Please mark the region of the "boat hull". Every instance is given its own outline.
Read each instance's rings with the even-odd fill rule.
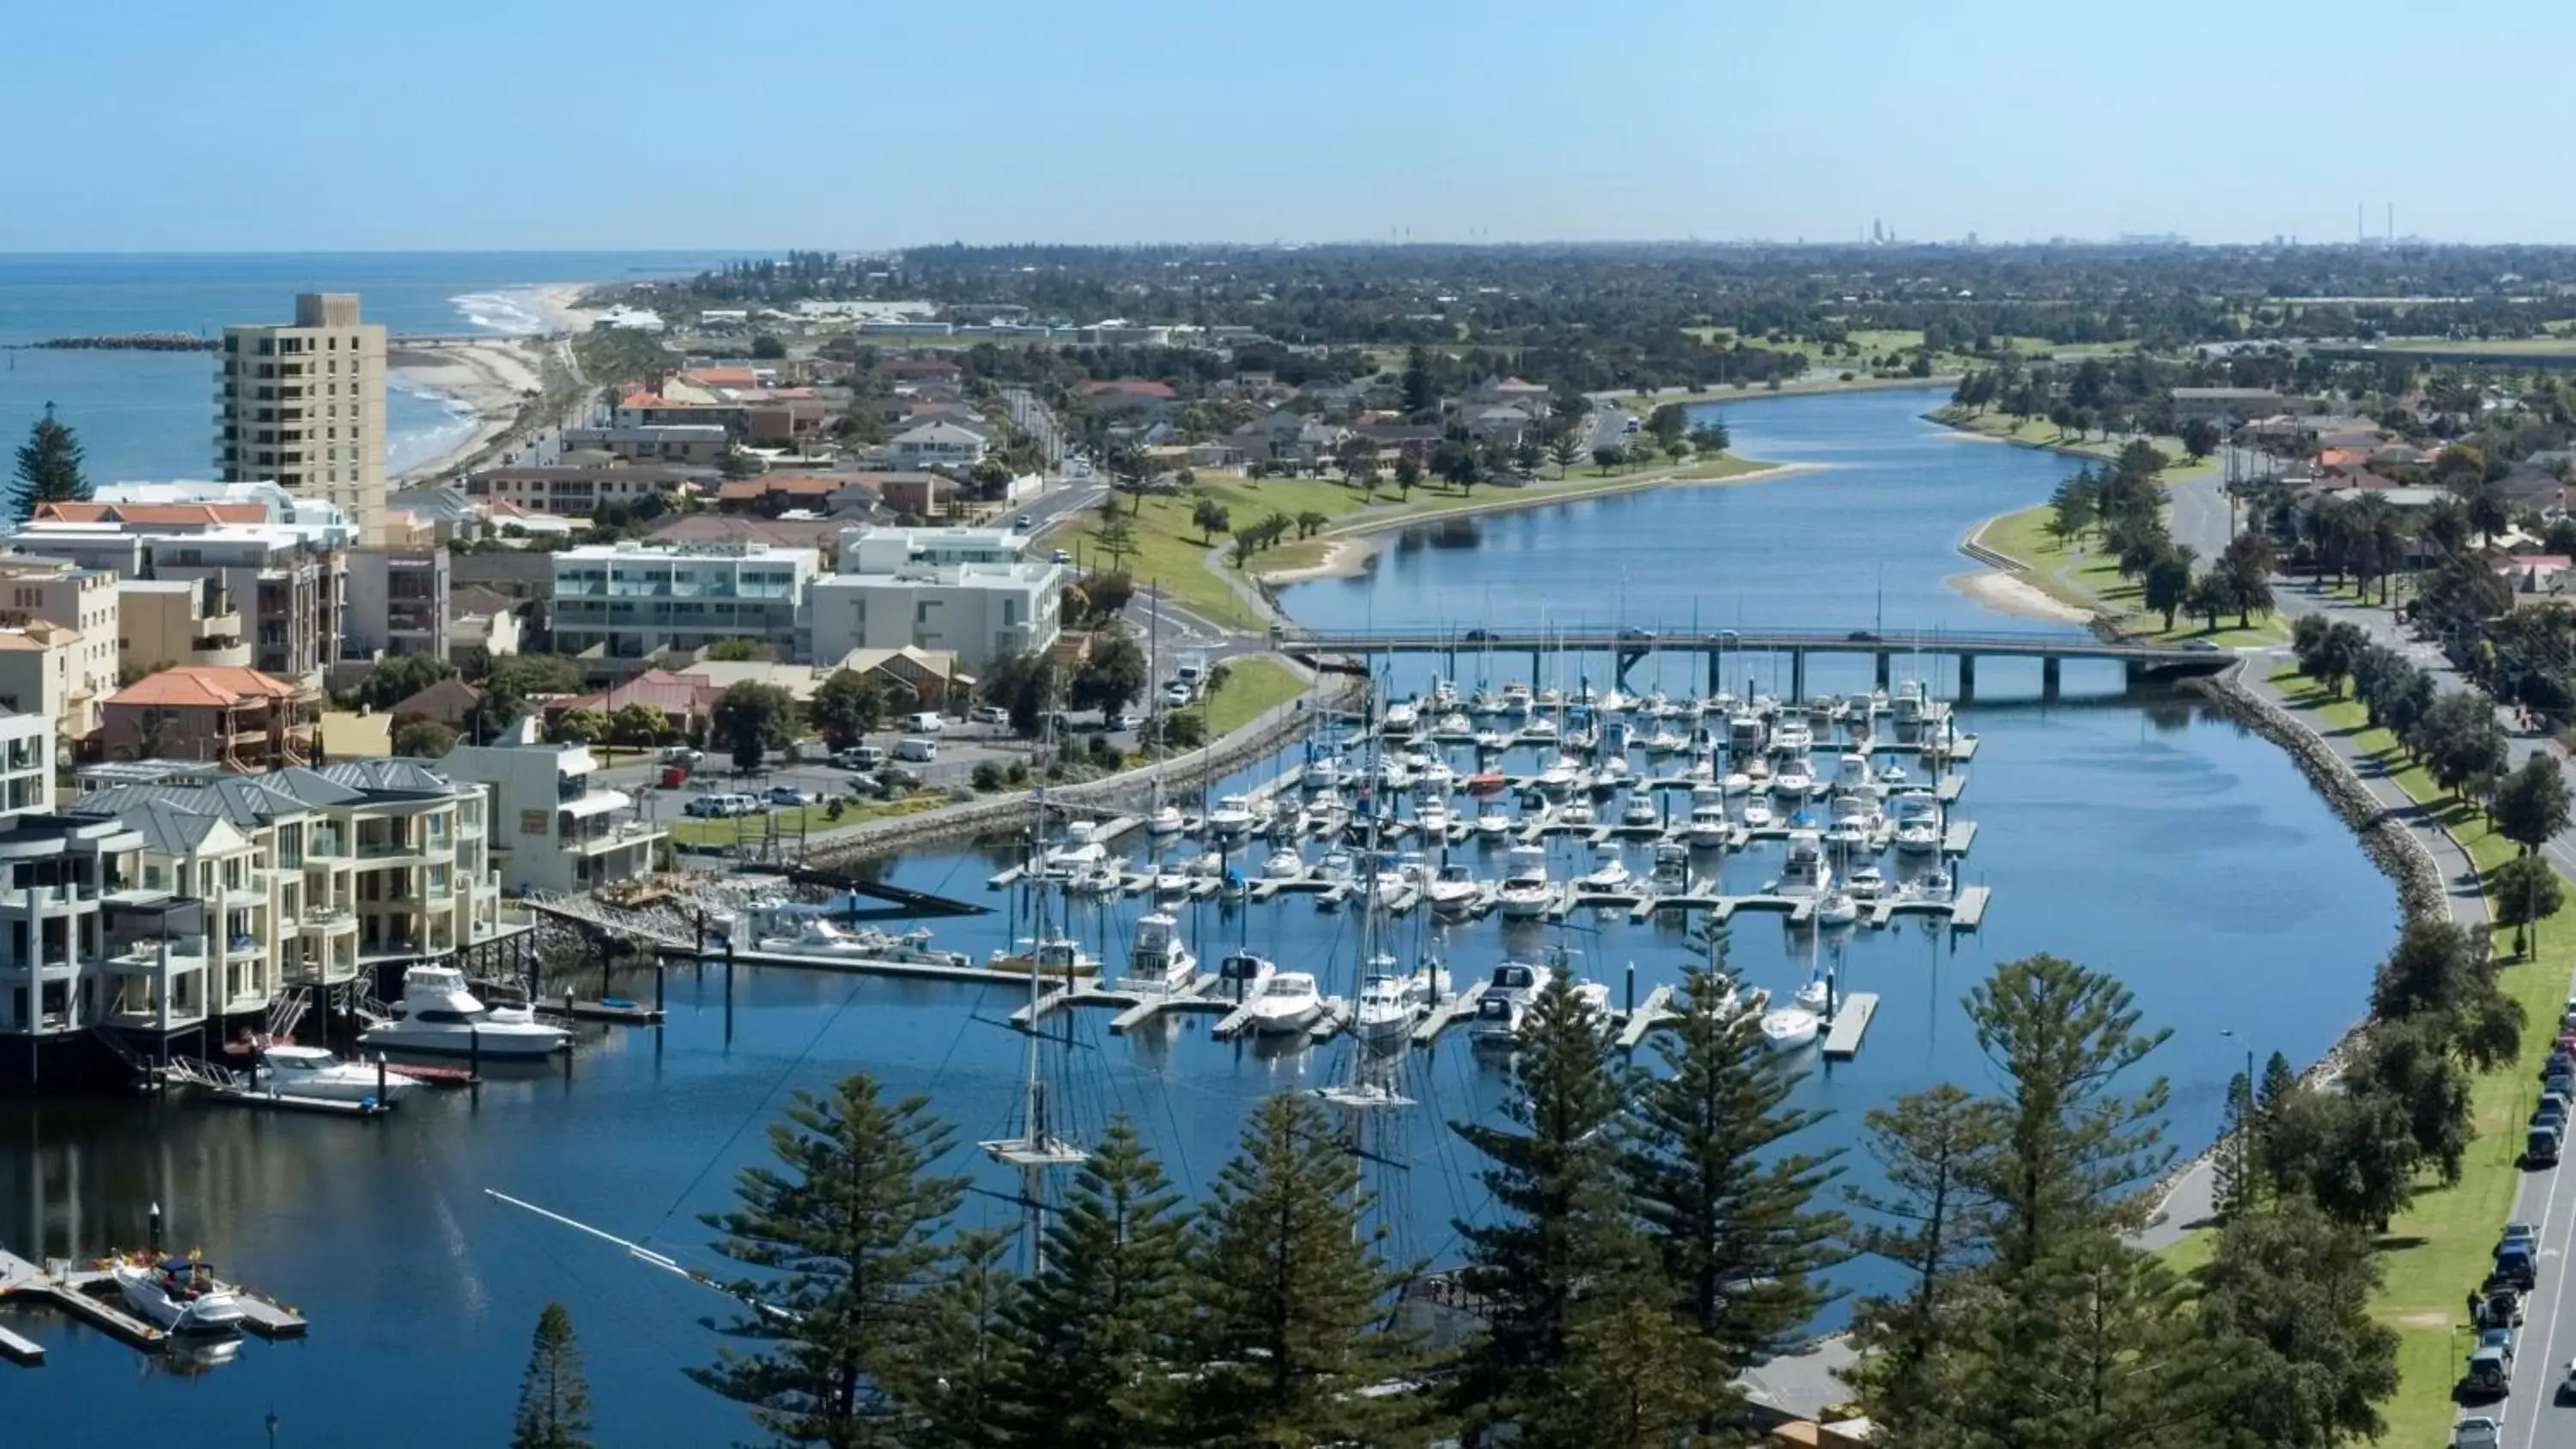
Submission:
[[[400,1025],[372,1029],[360,1035],[359,1046],[399,1054],[456,1057],[478,1057],[485,1060],[540,1060],[568,1048],[569,1034],[557,1032],[535,1033],[486,1029],[476,1033],[462,1031],[427,1031]]]
[[[237,1330],[245,1316],[230,1293],[212,1292],[184,1302],[172,1299],[152,1278],[149,1269],[117,1268],[114,1273],[123,1300],[132,1311],[163,1330],[176,1334],[220,1334]]]

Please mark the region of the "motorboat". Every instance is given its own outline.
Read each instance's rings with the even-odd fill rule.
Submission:
[[[1513,737],[1498,731],[1479,731],[1473,738],[1473,744],[1480,754],[1494,754],[1509,748],[1514,742]]]
[[[1448,990],[1447,972],[1433,966],[1407,976],[1373,972],[1364,979],[1353,1011],[1354,1030],[1364,1039],[1379,1040],[1406,1034]]]
[[[1529,685],[1517,681],[1504,685],[1501,698],[1501,713],[1515,717],[1526,716],[1534,707],[1535,697]]]
[[[1099,973],[1099,963],[1076,941],[1060,934],[1051,933],[1039,938],[1020,938],[1011,949],[995,949],[987,959],[987,968],[998,971],[1027,972],[1033,965],[1043,979],[1060,980]]]
[[[1325,754],[1317,756],[1306,763],[1300,774],[1300,785],[1307,789],[1318,790],[1331,788],[1341,783],[1346,778],[1346,767],[1338,755]]]
[[[1091,866],[1069,882],[1067,887],[1072,893],[1092,897],[1105,897],[1120,893],[1125,888],[1125,876],[1115,865],[1104,861]]]
[[[1927,902],[1948,902],[1954,898],[1955,887],[1951,877],[1945,872],[1935,868],[1911,879],[1899,890],[1903,898]]]
[[[1038,874],[1042,879],[1067,880],[1106,857],[1106,849],[1097,836],[1098,825],[1093,821],[1075,820],[1067,823],[1064,837],[1041,854]]]
[[[1891,803],[1891,814],[1895,824],[1892,843],[1901,854],[1918,854],[1937,852],[1942,844],[1938,798],[1928,791],[1913,790],[1897,795]]]
[[[1831,890],[1832,871],[1825,859],[1820,836],[1812,830],[1792,830],[1788,836],[1787,853],[1782,875],[1774,887],[1776,895],[1795,898],[1809,897],[1821,899]]]
[[[1508,1049],[1517,1045],[1524,1025],[1538,997],[1539,991],[1503,993],[1490,989],[1479,1000],[1469,1029],[1472,1046],[1487,1049]],[[1597,1012],[1607,1012],[1610,991],[1605,983],[1583,982],[1575,985],[1573,994]]]
[[[1720,779],[1720,787],[1726,795],[1742,795],[1750,792],[1752,785],[1752,778],[1746,771],[1731,770]]]
[[[1468,865],[1458,863],[1440,865],[1437,872],[1422,888],[1434,910],[1453,913],[1468,910],[1480,899],[1483,888]]]
[[[1688,746],[1687,737],[1667,726],[1660,727],[1646,737],[1641,743],[1641,747],[1649,756],[1666,756],[1681,752]]]
[[[1418,706],[1408,701],[1397,701],[1389,704],[1382,715],[1381,726],[1386,735],[1409,736],[1419,728],[1420,716]]]
[[[1612,753],[1604,756],[1597,767],[1595,789],[1615,789],[1619,783],[1629,778],[1633,772],[1628,760],[1623,753]]]
[[[1473,722],[1466,713],[1454,711],[1439,717],[1434,726],[1434,733],[1445,738],[1463,738],[1471,736],[1474,732]]]
[[[1346,884],[1354,878],[1356,868],[1354,858],[1349,851],[1337,848],[1327,852],[1315,868],[1315,877],[1329,884]]]
[[[1880,869],[1875,863],[1864,862],[1850,869],[1846,878],[1845,889],[1856,902],[1874,902],[1883,898],[1886,892],[1886,882]]]
[[[873,942],[859,935],[846,931],[817,915],[773,918],[771,932],[756,936],[752,945],[759,951],[783,955],[860,957],[872,954]]]
[[[1816,906],[1814,918],[1818,924],[1828,927],[1850,926],[1857,922],[1859,913],[1857,902],[1846,890],[1835,890],[1823,897]]]
[[[1729,754],[1739,759],[1760,752],[1767,745],[1767,728],[1760,717],[1750,712],[1739,712],[1729,717],[1727,743]]]
[[[1283,1035],[1308,1032],[1322,1015],[1325,1007],[1314,976],[1305,972],[1277,972],[1268,977],[1257,995],[1246,1001],[1246,1026],[1257,1035]]]
[[[1687,890],[1689,882],[1689,862],[1688,847],[1677,843],[1666,843],[1655,846],[1653,863],[1647,882],[1649,889],[1659,894],[1680,894]]]
[[[1148,816],[1146,824],[1149,834],[1160,837],[1165,837],[1182,833],[1187,825],[1178,807],[1167,802],[1156,806]]]
[[[1870,771],[1867,756],[1847,752],[1837,756],[1836,769],[1831,788],[1836,795],[1859,794],[1874,796],[1878,793],[1877,781]]]
[[[1596,815],[1593,807],[1587,799],[1577,798],[1567,802],[1557,810],[1557,818],[1560,823],[1574,826],[1589,825],[1595,822]]]
[[[568,1047],[571,1035],[564,1029],[538,1022],[526,1006],[488,1007],[468,991],[462,972],[452,967],[421,964],[410,967],[404,976],[404,991],[395,1019],[378,1023],[359,1035],[358,1045],[376,1050],[414,1054],[473,1056],[494,1060],[543,1058]]]
[[[1553,980],[1555,969],[1552,964],[1506,961],[1497,965],[1480,997],[1480,1001],[1500,998],[1516,1000],[1525,1004],[1534,1000]]]
[[[1410,789],[1413,778],[1412,770],[1399,759],[1386,759],[1380,761],[1374,772],[1373,780],[1378,790],[1391,797]]]
[[[1526,742],[1545,743],[1556,741],[1560,733],[1557,723],[1551,718],[1542,715],[1532,717],[1522,726],[1521,735]]]
[[[1454,791],[1458,783],[1456,770],[1445,759],[1431,758],[1423,762],[1417,769],[1413,789],[1420,794],[1444,796]]]
[[[1428,709],[1442,711],[1454,710],[1458,707],[1459,699],[1454,682],[1447,678],[1434,678],[1426,703]]]
[[[1480,838],[1495,839],[1508,835],[1514,819],[1507,809],[1498,802],[1489,805],[1479,812],[1474,823],[1474,831]]]
[[[1192,880],[1180,861],[1167,861],[1156,870],[1151,881],[1151,892],[1159,899],[1171,900],[1183,897],[1188,893]]]
[[[1892,789],[1903,788],[1910,783],[1910,774],[1901,763],[1892,761],[1877,772],[1876,779],[1883,788]]]
[[[1562,798],[1572,792],[1580,776],[1578,763],[1570,758],[1560,757],[1540,771],[1533,783],[1542,794],[1552,799]]]
[[[1749,797],[1743,807],[1742,814],[1743,823],[1749,829],[1761,829],[1771,827],[1775,822],[1775,812],[1760,796]]]
[[[1725,845],[1731,837],[1732,826],[1727,814],[1722,791],[1713,786],[1704,786],[1694,791],[1694,801],[1687,828],[1690,843],[1704,847]]]
[[[1605,715],[1624,713],[1634,708],[1635,700],[1614,685],[1590,702],[1595,710]]]
[[[1506,873],[1498,894],[1498,904],[1501,915],[1507,920],[1525,920],[1537,918],[1553,903],[1555,893],[1549,873],[1546,848],[1536,845],[1514,846],[1508,853]]]
[[[1416,830],[1427,840],[1446,840],[1451,828],[1453,817],[1446,803],[1435,797],[1423,801],[1417,809],[1413,822]]]
[[[150,1261],[115,1261],[109,1270],[128,1308],[157,1327],[172,1334],[224,1333],[236,1330],[246,1317],[234,1294],[215,1279],[211,1265],[186,1258],[163,1258]]]
[[[1767,1046],[1776,1051],[1794,1051],[1813,1044],[1821,1034],[1822,1020],[1816,1012],[1800,1007],[1789,1007],[1767,1012],[1760,1018],[1759,1027]]]
[[[1656,800],[1642,788],[1630,792],[1622,808],[1620,822],[1623,827],[1634,829],[1654,828],[1662,823]]]
[[[1627,888],[1633,882],[1633,874],[1625,863],[1619,845],[1606,842],[1596,848],[1593,870],[1578,879],[1577,886],[1588,891],[1618,891]]]
[[[1207,820],[1210,831],[1219,836],[1242,836],[1252,829],[1255,819],[1248,797],[1240,794],[1231,794],[1220,797],[1216,807],[1208,812]]]
[[[1275,841],[1294,841],[1307,832],[1309,821],[1308,811],[1294,796],[1283,793],[1273,800],[1263,831]]]
[[[327,1049],[274,1043],[262,1049],[252,1073],[252,1090],[259,1094],[343,1102],[375,1101],[388,1105],[419,1084],[414,1079],[381,1071],[378,1065],[342,1061]]]
[[[1265,860],[1262,873],[1266,879],[1293,880],[1305,875],[1307,865],[1302,853],[1292,846],[1283,846],[1271,852]]]
[[[1702,783],[1715,784],[1719,779],[1712,755],[1705,753],[1695,754],[1690,764],[1684,769],[1682,778],[1696,784]]]
[[[1127,968],[1119,983],[1121,989],[1133,992],[1162,994],[1185,991],[1196,983],[1198,960],[1179,936],[1176,918],[1158,909],[1137,919]]]
[[[1501,713],[1504,707],[1503,697],[1487,686],[1481,684],[1472,691],[1467,700],[1466,708],[1471,717],[1486,717]]]
[[[1221,1000],[1245,1002],[1256,997],[1263,986],[1275,972],[1275,965],[1267,959],[1250,952],[1239,951],[1226,956],[1219,964],[1216,972],[1217,986],[1215,994]]]
[[[1812,728],[1805,719],[1792,712],[1783,712],[1772,724],[1769,747],[1776,754],[1803,756],[1814,748],[1814,738]]]
[[[1815,781],[1805,757],[1801,755],[1792,755],[1783,760],[1772,777],[1771,792],[1775,797],[1793,800],[1802,800],[1811,792]]]

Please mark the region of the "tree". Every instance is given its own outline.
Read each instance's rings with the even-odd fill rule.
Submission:
[[[564,710],[556,716],[550,728],[550,735],[556,742],[588,745],[605,743],[609,739],[610,719],[606,713],[597,709],[577,708]]]
[[[2437,783],[2457,797],[2472,776],[2500,773],[2507,756],[2507,745],[2490,701],[2474,691],[2460,690],[2439,697],[2406,743],[2422,759]]]
[[[2180,438],[2188,457],[2195,462],[2207,457],[2216,450],[2223,440],[2223,435],[2215,423],[2207,418],[2194,418],[2182,426]]]
[[[1178,1194],[1124,1116],[1114,1118],[1068,1191],[1062,1209],[1045,1230],[1044,1266],[1012,1303],[1008,1315],[1017,1349],[1015,1371],[1004,1392],[1004,1416],[1015,1442],[1048,1444],[1066,1449],[1118,1449],[1133,1444],[1162,1442],[1173,1390],[1162,1381],[1167,1366],[1179,1360],[1186,1305],[1183,1254],[1187,1225]]]
[[[1232,532],[1230,511],[1212,499],[1201,496],[1196,502],[1192,514],[1193,525],[1202,533],[1202,544],[1212,544],[1214,535]]]
[[[738,1209],[704,1217],[720,1234],[715,1251],[767,1275],[730,1286],[737,1298],[763,1305],[736,1315],[727,1332],[767,1346],[755,1353],[720,1352],[716,1365],[689,1370],[694,1381],[747,1405],[760,1429],[784,1444],[824,1444],[836,1449],[892,1441],[896,1408],[881,1387],[900,1378],[918,1319],[916,1298],[949,1260],[942,1241],[963,1191],[964,1179],[927,1173],[949,1148],[949,1129],[928,1115],[925,1097],[885,1102],[874,1079],[860,1072],[841,1079],[827,1096],[798,1090],[782,1121],[770,1126],[771,1165],[748,1166],[738,1175]]]
[[[1118,618],[1133,597],[1135,589],[1133,577],[1125,572],[1090,573],[1083,581],[1082,588],[1087,602],[1090,621],[1099,623]]]
[[[1256,1108],[1233,1157],[1213,1182],[1190,1249],[1194,1362],[1202,1366],[1186,1388],[1181,1441],[1295,1448],[1318,1444],[1383,1442],[1406,1398],[1361,1394],[1370,1385],[1406,1377],[1410,1345],[1383,1328],[1381,1303],[1391,1297],[1397,1279],[1359,1229],[1370,1200],[1361,1187],[1359,1163],[1342,1131],[1315,1096],[1280,1092]]]
[[[982,701],[1008,710],[1013,731],[1028,738],[1039,734],[1045,715],[1055,708],[1059,673],[1051,656],[1023,651],[998,656],[987,665],[976,691]]]
[[[22,522],[31,517],[38,503],[88,500],[93,492],[83,473],[84,452],[72,428],[56,420],[53,402],[46,402],[40,419],[32,425],[27,442],[17,450],[14,474],[17,481],[11,516]]]
[[[754,336],[750,344],[750,357],[760,360],[772,360],[784,358],[788,353],[783,340],[773,335],[762,333]]]
[[[2164,551],[2146,571],[2142,583],[2142,600],[2146,607],[2162,613],[2166,631],[2173,631],[2177,611],[2190,599],[2193,582],[2191,552],[2187,547],[2175,546]]]
[[[1713,457],[1731,447],[1731,433],[1722,420],[1712,418],[1694,425],[1688,436],[1691,446],[1704,457]]]
[[[1669,449],[1680,443],[1689,424],[1685,408],[1680,403],[1664,403],[1652,408],[1645,422],[1644,431],[1656,441],[1658,446]]]
[[[1569,428],[1555,436],[1548,445],[1548,459],[1557,467],[1560,478],[1564,477],[1569,469],[1579,462],[1582,456],[1582,445]]]
[[[2545,859],[2536,855],[2521,855],[2498,868],[2491,882],[2499,924],[2513,927],[2516,958],[2527,958],[2530,949],[2529,928],[2555,914],[2565,899],[2558,875]]]
[[[1592,455],[1598,469],[1605,474],[1616,468],[1623,466],[1628,460],[1628,451],[1623,443],[1606,443],[1595,447]]]
[[[1409,349],[1401,383],[1403,405],[1407,414],[1418,418],[1433,412],[1438,402],[1437,386],[1432,376],[1428,352],[1418,344]]]
[[[1423,467],[1420,459],[1409,450],[1400,456],[1393,471],[1393,477],[1401,496],[1409,497],[1410,490],[1421,483],[1423,475]],[[1362,483],[1364,491],[1371,485],[1373,478]]]
[[[2386,1428],[2375,1406],[2396,1393],[2397,1332],[2373,1318],[2370,1309],[2381,1275],[2368,1241],[2349,1226],[2337,1224],[2301,1197],[2290,1196],[2262,1211],[2233,1214],[2219,1233],[2212,1260],[2201,1274],[2200,1323],[2232,1370],[2207,1443],[2215,1449],[2332,1449],[2341,1442],[2376,1440]]]
[[[378,711],[389,710],[419,691],[457,674],[456,668],[441,656],[415,654],[391,656],[380,660],[371,667],[356,691],[359,703],[367,709]]]
[[[1317,510],[1303,510],[1296,517],[1297,531],[1301,539],[1311,538],[1329,524],[1330,516]]]
[[[607,738],[610,743],[647,748],[659,741],[670,728],[668,716],[656,706],[639,702],[622,706],[609,716]]]
[[[2098,491],[2090,471],[2085,470],[2061,482],[2051,496],[2052,528],[2062,539],[2079,539],[2097,518]]]
[[[1945,1348],[1941,1329],[1952,1317],[1966,1272],[1985,1254],[1987,1198],[1979,1183],[1983,1163],[1994,1149],[1999,1123],[1990,1106],[1945,1083],[1869,1111],[1864,1121],[1871,1154],[1879,1163],[1888,1188],[1878,1195],[1847,1187],[1844,1196],[1866,1214],[1852,1241],[1858,1250],[1887,1260],[1903,1273],[1907,1286],[1901,1298],[1866,1300],[1855,1315],[1860,1339],[1876,1353],[1865,1363],[1869,1400],[1901,1432],[1940,1407]]]
[[[1105,514],[1102,522],[1096,526],[1092,540],[1094,548],[1109,560],[1111,572],[1124,572],[1124,560],[1135,555],[1138,547],[1132,523],[1126,514]],[[1105,501],[1114,504],[1116,495],[1112,493]]]
[[[858,745],[869,731],[875,728],[886,707],[883,687],[873,678],[845,668],[833,674],[817,687],[808,707],[809,720],[827,745],[838,751]]]
[[[704,650],[704,659],[716,662],[759,662],[769,658],[769,650],[757,641],[747,638],[728,638],[716,641]]]
[[[2468,1075],[2454,1055],[2446,1024],[2434,1019],[2414,1018],[2376,1023],[2367,1030],[2349,1061],[2343,1087],[2356,1102],[2375,1096],[2397,1105],[2419,1161],[2429,1160],[2446,1186],[2458,1183],[2472,1131]]]
[[[2497,832],[2520,845],[2525,855],[2534,854],[2550,839],[2570,827],[2570,793],[2560,765],[2553,755],[2539,751],[2506,777],[2496,794],[2491,810]]]
[[[2223,1217],[2247,1210],[2257,1199],[2257,1180],[2252,1161],[2257,1116],[2252,1079],[2244,1072],[2233,1074],[2226,1094],[2224,1115],[2212,1163],[2214,1182],[2213,1199],[2217,1210]]]
[[[1742,1009],[1731,977],[1696,965],[1687,972],[1676,1012],[1654,1042],[1661,1073],[1642,1073],[1632,1087],[1631,1125],[1622,1164],[1634,1210],[1673,1290],[1677,1308],[1731,1370],[1740,1370],[1788,1351],[1826,1300],[1821,1272],[1848,1256],[1839,1246],[1844,1226],[1838,1214],[1810,1210],[1815,1194],[1837,1174],[1838,1149],[1808,1155],[1782,1146],[1825,1114],[1785,1106],[1799,1078],[1768,1045],[1755,1014]]]
[[[1000,1449],[1009,1443],[1005,1398],[1015,1365],[1008,1317],[1021,1285],[1003,1263],[1011,1240],[1000,1232],[961,1232],[952,1244],[949,1268],[918,1297],[906,1351],[884,1371],[887,1390],[904,1409],[908,1444],[927,1449]]]
[[[1630,1224],[1619,1178],[1619,1147],[1614,1132],[1625,1105],[1608,1068],[1608,1027],[1564,973],[1557,973],[1532,1004],[1524,1026],[1503,1125],[1452,1121],[1452,1130],[1487,1160],[1479,1175],[1497,1209],[1485,1221],[1454,1224],[1465,1245],[1464,1286],[1488,1302],[1488,1331],[1464,1348],[1454,1386],[1458,1409],[1476,1423],[1542,1416],[1565,1387],[1555,1376],[1571,1356],[1575,1331],[1582,1323],[1634,1296],[1647,1252]]]
[[[1134,640],[1122,634],[1095,641],[1088,658],[1074,675],[1068,690],[1069,703],[1076,709],[1098,709],[1105,714],[1117,712],[1132,700],[1140,699],[1150,684],[1148,660]]]
[[[423,717],[408,719],[397,724],[391,732],[389,743],[390,752],[394,757],[434,760],[442,758],[456,745],[459,737],[455,729],[441,722]]]
[[[1720,1416],[1740,1392],[1724,1376],[1709,1371],[1713,1349],[1684,1317],[1648,1301],[1620,1301],[1577,1323],[1569,1334],[1567,1358],[1540,1399],[1518,1420],[1516,1441],[1547,1449],[1587,1449],[1591,1446],[1677,1446],[1713,1442],[1696,1432]]]
[[[543,1307],[533,1335],[531,1356],[522,1381],[510,1449],[590,1449],[589,1394],[569,1315],[561,1303],[550,1301]]]
[[[791,742],[795,707],[792,696],[782,686],[746,681],[728,686],[718,697],[711,715],[711,738],[728,751],[735,766],[742,770],[757,770],[770,750],[783,748]]]

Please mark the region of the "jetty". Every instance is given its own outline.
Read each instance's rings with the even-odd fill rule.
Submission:
[[[1854,992],[1839,997],[1823,1040],[1822,1055],[1829,1060],[1848,1060],[1855,1056],[1879,1003],[1878,994],[1870,992]]]
[[[107,1267],[77,1267],[63,1259],[40,1264],[0,1250],[0,1302],[43,1302],[146,1352],[164,1352],[173,1335],[126,1308],[112,1273]],[[215,1280],[214,1289],[232,1294],[242,1312],[242,1328],[267,1339],[303,1337],[310,1325],[301,1314],[235,1285]],[[43,1347],[12,1333],[0,1339],[0,1351],[23,1363],[41,1363]]]

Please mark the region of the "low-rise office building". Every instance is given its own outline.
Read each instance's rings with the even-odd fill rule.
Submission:
[[[998,656],[1051,648],[1060,631],[1061,566],[1025,558],[1029,539],[1012,529],[953,527],[856,527],[843,531],[839,553],[840,571],[817,580],[813,591],[811,641],[816,660],[837,660],[856,650],[918,649],[951,652],[969,672],[982,669]]]

